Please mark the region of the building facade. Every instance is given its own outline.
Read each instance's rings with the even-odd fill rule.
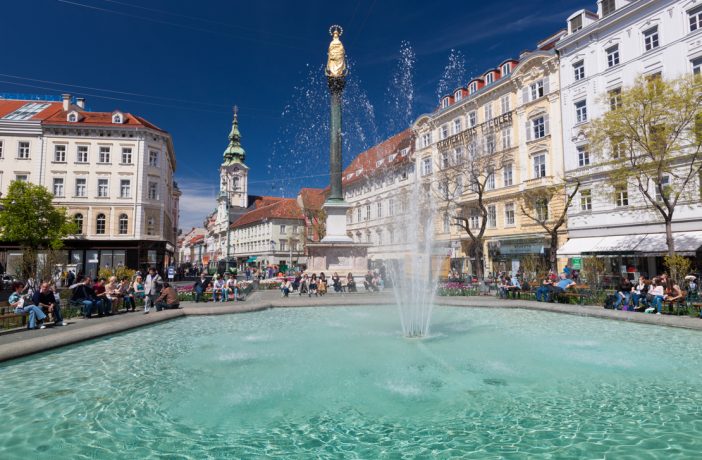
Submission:
[[[73,104],[69,95],[63,95],[63,101],[0,101],[0,192],[6,193],[12,180],[26,180],[45,187],[54,194],[54,204],[67,208],[68,215],[78,225],[79,233],[65,241],[66,263],[79,272],[94,276],[100,267],[126,266],[140,269],[151,265],[166,267],[174,262],[180,192],[173,178],[176,162],[172,141],[168,133],[135,114],[117,111],[111,113],[86,111],[82,98]],[[5,244],[6,263],[9,272],[19,251]]]
[[[560,102],[558,57],[552,48],[560,33],[542,42],[536,51],[522,54],[519,60],[506,60],[440,100],[440,106],[435,112],[421,116],[415,123],[416,141],[416,162],[419,179],[440,190],[436,227],[437,238],[450,250],[452,268],[464,272],[473,272],[476,263],[481,263],[486,271],[517,271],[524,256],[533,256],[546,260],[550,243],[548,235],[540,225],[526,216],[522,209],[530,209],[525,202],[525,193],[553,186],[563,179],[560,122]],[[483,261],[474,261],[469,248],[472,241],[466,231],[455,224],[455,214],[465,217],[471,230],[477,235],[485,220]],[[540,207],[549,220],[563,212],[564,200],[558,197]],[[484,217],[480,211],[479,198],[487,211]]]
[[[590,121],[603,115],[620,92],[633,84],[639,76],[672,79],[695,72],[700,74],[702,67],[702,3],[698,0],[599,0],[596,12],[581,10],[568,17],[567,32],[556,45],[560,55],[565,173],[581,178],[580,190],[568,214],[570,240],[558,251],[561,256],[576,259],[589,255],[605,256],[610,263],[609,273],[661,273],[661,256],[667,251],[662,218],[634,187],[617,190],[606,184],[603,176],[608,169],[607,161],[608,153],[591,151],[584,133]],[[677,251],[694,256],[702,244],[702,209],[699,192],[702,178],[697,177],[690,184],[690,198],[678,206],[674,215],[673,230]]]

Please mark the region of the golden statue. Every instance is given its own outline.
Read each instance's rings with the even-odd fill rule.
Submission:
[[[329,46],[328,53],[328,61],[326,69],[326,75],[330,77],[342,77],[347,74],[347,70],[345,58],[345,51],[342,43],[339,38],[343,32],[343,29],[339,26],[334,25],[330,29],[330,33],[333,38]]]

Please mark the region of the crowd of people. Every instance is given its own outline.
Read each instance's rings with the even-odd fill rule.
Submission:
[[[91,278],[87,276],[78,277],[77,282],[68,286],[70,293],[69,303],[80,307],[82,318],[89,319],[95,315],[99,317],[110,316],[118,313],[123,309],[125,313],[137,311],[137,303],[144,305],[144,314],[148,314],[153,307],[157,310],[180,308],[177,291],[170,283],[164,282],[155,267],[151,267],[145,277],[138,271],[132,278],[126,277],[118,280],[115,276],[108,278]],[[12,284],[12,292],[8,301],[15,314],[28,316],[27,328],[32,329],[45,329],[48,317],[56,326],[66,326],[62,313],[62,303],[55,282],[42,282],[37,289],[31,280],[25,283],[17,281]]]
[[[225,302],[230,300],[237,301],[240,297],[240,290],[239,283],[234,274],[224,275],[215,274],[212,279],[208,279],[207,274],[203,272],[193,285],[193,290],[196,302],[206,301],[210,299],[215,302]]]

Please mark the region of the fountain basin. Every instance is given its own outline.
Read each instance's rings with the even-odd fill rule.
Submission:
[[[702,409],[697,392],[702,370],[700,332],[662,328],[524,310],[435,308],[430,336],[422,340],[405,340],[398,323],[396,306],[300,309],[277,309],[242,315],[185,318],[0,365],[5,396],[0,405],[7,429],[0,432],[0,447],[4,458],[68,458],[87,456],[102,458],[140,458],[148,456],[306,458],[310,456],[380,458],[397,455],[479,458],[514,455],[568,457],[694,457],[702,448]]]

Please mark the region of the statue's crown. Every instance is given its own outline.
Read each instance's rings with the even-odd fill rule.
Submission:
[[[340,37],[343,33],[343,28],[339,25],[332,25],[329,30],[329,33],[332,37],[334,34],[334,32],[338,32],[338,33]]]

